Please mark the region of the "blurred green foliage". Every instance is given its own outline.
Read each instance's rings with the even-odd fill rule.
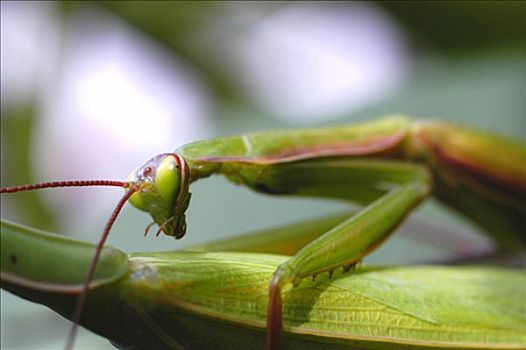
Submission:
[[[15,183],[34,183],[32,159],[32,148],[33,126],[35,119],[35,106],[31,104],[17,109],[11,110],[8,115],[2,114],[0,121],[2,144],[8,145],[7,149],[12,150],[16,150],[16,152],[4,152],[2,155],[2,165],[11,169],[16,169],[16,171],[2,171],[2,175],[0,185],[5,186]],[[56,228],[54,218],[52,213],[48,206],[43,202],[37,192],[27,192],[10,198],[10,204],[14,217],[20,212],[19,218],[26,222],[27,225],[32,225],[36,227],[43,226],[51,230]],[[28,208],[31,208],[31,213],[24,213]]]
[[[243,87],[236,84],[228,70],[225,70],[224,57],[212,54],[208,47],[213,40],[221,40],[221,36],[208,39],[202,36],[204,28],[209,26],[223,32],[241,32],[255,23],[289,5],[289,2],[257,2],[250,6],[256,6],[258,11],[251,11],[251,19],[234,21],[229,17],[233,12],[226,9],[231,6],[225,2],[205,1],[201,2],[187,1],[176,2],[164,1],[140,2],[100,1],[99,4],[171,49],[180,57],[190,62],[208,81],[216,96],[243,102],[242,91]],[[412,46],[424,53],[429,50],[435,50],[452,55],[491,47],[524,45],[526,38],[526,2],[516,1],[380,1],[376,2],[388,11],[402,24],[412,37]],[[346,3],[331,3],[330,6],[338,6],[343,8],[354,4]],[[71,7],[71,2],[66,2]]]
[[[232,5],[218,1],[143,1],[137,2],[115,1],[96,1],[96,3],[134,26],[171,50],[181,59],[191,63],[193,67],[205,78],[215,97],[241,103],[240,87],[224,67],[224,57],[210,51],[209,47],[212,42],[221,38],[209,38],[203,37],[203,30],[210,27],[216,27],[220,31],[229,31],[234,32],[244,30],[243,26],[230,27],[234,24],[229,17],[225,7]],[[257,6],[261,17],[252,19],[245,24],[247,27],[265,15],[276,11],[283,6],[283,2],[255,2],[250,5]],[[68,14],[75,6],[83,6],[82,1],[76,2],[67,1],[63,3]]]
[[[465,52],[486,47],[508,45],[524,45],[526,37],[526,2],[522,1],[377,1],[381,6],[387,10],[405,26],[414,38],[418,39],[423,46],[439,49],[445,53]]]

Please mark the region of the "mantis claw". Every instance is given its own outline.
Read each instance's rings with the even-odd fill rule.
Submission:
[[[151,222],[151,223],[147,225],[144,232],[144,236],[146,237],[151,229],[155,224],[155,222]]]
[[[174,217],[173,216],[171,217],[164,222],[159,228],[156,233],[156,237],[159,237],[160,234],[168,224],[172,221],[173,221]]]

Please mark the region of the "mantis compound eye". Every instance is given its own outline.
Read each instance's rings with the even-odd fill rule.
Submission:
[[[175,157],[170,154],[165,157],[162,161],[157,169],[155,177],[155,182],[157,189],[160,194],[166,201],[170,203],[174,203],[180,188],[181,176],[179,172],[178,164]]]

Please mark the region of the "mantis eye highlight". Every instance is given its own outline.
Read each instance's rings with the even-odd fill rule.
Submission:
[[[149,166],[148,166],[144,168],[143,172],[143,176],[148,177],[152,175],[153,173],[153,168]]]

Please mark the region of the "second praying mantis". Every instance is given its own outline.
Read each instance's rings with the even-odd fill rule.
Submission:
[[[136,207],[149,213],[159,228],[157,232],[180,238],[186,233],[185,212],[190,202],[190,183],[215,174],[222,174],[232,181],[263,193],[344,199],[363,205],[363,209],[325,232],[279,265],[269,283],[269,298],[267,314],[267,349],[279,349],[282,326],[282,310],[281,291],[288,284],[298,285],[302,279],[324,273],[331,275],[337,269],[348,270],[385,241],[410,212],[422,201],[431,194],[470,218],[492,237],[500,251],[511,252],[524,249],[526,245],[524,230],[526,211],[526,146],[514,140],[441,122],[419,122],[400,116],[393,116],[362,124],[310,129],[264,131],[191,143],[181,147],[173,153],[159,154],[133,172],[126,182],[101,180],[85,181],[66,181],[2,188],[0,193],[11,193],[42,188],[80,186],[122,186],[127,190],[108,221],[89,269],[72,319],[77,324],[105,241],[118,214],[127,201]],[[76,330],[75,326],[69,336],[68,347],[72,347]]]

